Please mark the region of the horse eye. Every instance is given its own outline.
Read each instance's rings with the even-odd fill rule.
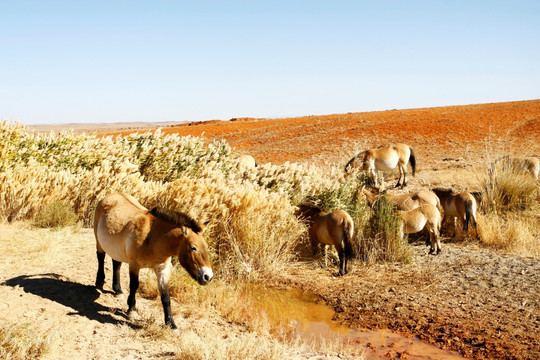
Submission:
[[[191,247],[192,252],[193,251],[197,251],[197,247],[193,245]]]

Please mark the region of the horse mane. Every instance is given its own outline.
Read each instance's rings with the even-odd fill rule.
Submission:
[[[348,162],[345,167],[345,171],[348,171],[353,163],[362,156],[366,156],[364,155],[370,150],[363,150],[351,158]]]
[[[451,189],[444,188],[438,187],[435,188],[433,188],[432,191],[436,193],[440,193],[445,195],[449,195],[455,192]]]
[[[319,206],[313,203],[303,203],[298,205],[298,207],[300,211],[305,218],[309,219],[323,211]]]
[[[166,209],[158,207],[156,207],[149,211],[154,216],[164,221],[171,223],[180,227],[184,226],[190,228],[193,232],[198,233],[202,231],[202,228],[193,218],[186,214],[181,212]]]

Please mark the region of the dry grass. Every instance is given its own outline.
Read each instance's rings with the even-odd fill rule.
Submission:
[[[76,224],[78,219],[77,215],[73,210],[70,205],[62,201],[56,200],[51,203],[47,204],[44,209],[35,215],[34,219],[34,223],[37,227],[46,228],[57,228],[62,227],[71,226]]]
[[[7,360],[29,360],[46,358],[54,358],[52,351],[57,340],[54,334],[46,331],[42,328],[27,323],[17,324],[4,323],[0,325],[0,358]]]
[[[478,220],[481,225],[481,240],[484,245],[520,255],[525,256],[540,256],[540,220],[539,215],[533,215],[525,216],[519,213],[508,213],[503,216],[489,215],[481,215]]]
[[[400,230],[400,219],[393,205],[383,198],[375,203],[370,216],[363,230],[363,234],[357,238],[357,252],[359,257],[365,262],[369,264],[377,262],[392,262],[409,263],[412,259],[412,254],[410,249]]]

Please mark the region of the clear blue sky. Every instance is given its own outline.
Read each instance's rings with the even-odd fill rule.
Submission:
[[[325,114],[535,99],[540,98],[540,0],[478,1],[471,0],[381,1],[126,1],[27,1],[0,0],[0,119],[17,120],[24,124],[82,122],[151,121],[194,121],[248,116],[257,117],[276,117]]]

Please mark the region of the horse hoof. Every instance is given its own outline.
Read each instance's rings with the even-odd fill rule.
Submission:
[[[123,297],[123,293],[124,295],[123,291],[116,291],[118,292],[114,292],[114,297],[119,298]]]
[[[127,315],[128,318],[132,320],[136,320],[140,319],[140,317],[137,311],[138,310],[128,310]]]

